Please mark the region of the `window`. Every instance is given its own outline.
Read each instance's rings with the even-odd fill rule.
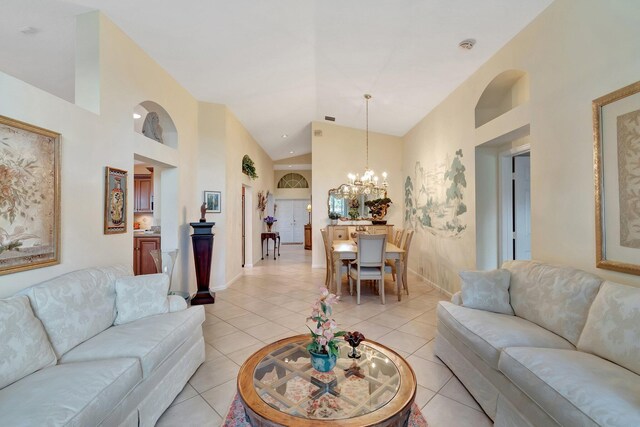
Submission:
[[[288,173],[281,178],[277,184],[277,188],[309,188],[307,180],[301,175],[297,173]]]

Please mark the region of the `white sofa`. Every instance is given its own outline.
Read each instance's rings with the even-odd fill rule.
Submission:
[[[133,275],[130,268],[110,267],[85,269],[61,276],[27,289],[18,296],[0,301],[11,307],[4,309],[4,319],[0,318],[0,333],[9,338],[7,346],[0,345],[0,380],[20,369],[38,364],[43,367],[0,389],[0,426],[153,426],[204,360],[204,343],[201,326],[205,318],[202,306],[188,308],[182,298],[175,296],[167,297],[167,312],[114,326],[117,314],[115,281],[121,277]],[[10,328],[17,328],[29,320],[34,327],[12,334]],[[27,336],[41,327],[40,321],[45,333]],[[18,345],[23,351],[12,351]],[[18,309],[22,300],[25,309]]]
[[[434,352],[454,373],[498,426],[640,426],[640,289],[604,281],[597,276],[572,268],[555,266],[531,261],[509,261],[502,266],[510,272],[509,297],[515,315],[502,314],[465,307],[461,293],[454,295],[451,302],[440,302],[437,308],[438,326]]]

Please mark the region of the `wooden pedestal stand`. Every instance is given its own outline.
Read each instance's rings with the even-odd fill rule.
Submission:
[[[211,304],[215,302],[215,293],[210,292],[209,285],[214,235],[211,228],[216,224],[213,222],[206,222],[202,220],[199,222],[189,223],[195,232],[191,235],[193,248],[197,283],[197,292],[191,301],[191,305],[196,305]]]

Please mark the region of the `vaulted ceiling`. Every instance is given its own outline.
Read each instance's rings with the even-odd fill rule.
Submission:
[[[125,1],[93,0],[3,0],[4,12],[0,18],[0,49],[8,53],[27,55],[29,50],[20,49],[23,44],[37,42],[40,57],[22,69],[32,69],[35,62],[58,57],[59,66],[48,79],[51,91],[69,95],[68,73],[73,78],[73,63],[65,64],[73,54],[73,43],[64,42],[70,32],[62,34],[52,24],[88,10],[100,9],[199,100],[226,104],[274,160],[311,152],[309,122],[332,115],[340,125],[364,129],[365,121],[363,93],[373,94],[370,106],[370,130],[400,136],[404,134],[544,9],[553,0],[323,0],[182,0],[147,0]],[[30,37],[18,31],[25,26],[43,27],[50,37]],[[15,73],[21,67],[0,56],[0,70]],[[459,48],[458,43],[467,37],[478,40],[475,48],[469,51]]]

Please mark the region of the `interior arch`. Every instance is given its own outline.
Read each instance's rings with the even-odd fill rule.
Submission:
[[[529,101],[529,76],[525,71],[512,69],[498,74],[487,86],[480,97],[475,108],[475,127],[477,128],[502,115],[516,107]]]
[[[134,130],[138,133],[150,138],[151,139],[155,139],[143,134],[143,128],[146,118],[149,113],[157,113],[159,120],[159,124],[162,129],[162,144],[178,149],[178,136],[176,127],[170,115],[162,106],[155,102],[148,100],[142,102],[134,107],[133,111],[134,125]]]

